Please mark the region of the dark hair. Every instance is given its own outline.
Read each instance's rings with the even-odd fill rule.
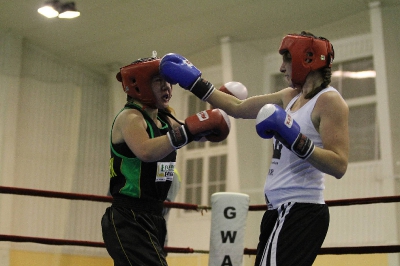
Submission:
[[[318,87],[314,89],[309,93],[306,95],[305,96],[306,99],[309,99],[313,97],[317,94],[322,90],[328,87],[331,82],[331,75],[332,77],[331,67],[326,67],[318,70],[321,74],[323,78],[323,80],[322,84]],[[303,36],[312,37],[318,39],[327,40],[326,38],[322,37],[318,37],[311,33],[312,32],[303,31],[299,34]]]
[[[323,81],[320,86],[317,87],[307,94],[305,96],[306,99],[310,99],[324,89],[328,87],[331,82],[331,76],[332,74],[331,69],[330,67],[326,67],[318,70],[322,75],[323,79]]]
[[[332,72],[332,71],[330,67],[325,67],[327,68],[324,68],[320,70],[322,74],[323,80],[323,84],[322,82],[321,87],[326,88],[328,87],[331,82]]]
[[[310,32],[305,31],[301,31],[300,35],[303,36],[317,38],[319,38]]]

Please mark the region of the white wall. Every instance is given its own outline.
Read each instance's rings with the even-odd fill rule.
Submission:
[[[108,138],[109,128],[109,95],[107,81],[104,77],[69,63],[25,41],[22,37],[2,32],[0,60],[2,64],[0,71],[1,114],[2,122],[0,126],[0,185],[46,190],[105,195],[107,191],[109,150]],[[102,241],[100,223],[106,204],[93,203],[36,197],[0,195],[1,233],[28,236],[83,240]],[[23,248],[45,250],[63,250],[71,252],[79,248],[64,248],[30,244],[11,244],[12,248]],[[91,249],[92,253],[105,255],[105,251],[100,249]],[[79,252],[87,254],[88,250],[80,248]],[[5,257],[1,265],[7,265]]]

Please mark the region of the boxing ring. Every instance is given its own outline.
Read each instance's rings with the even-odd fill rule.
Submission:
[[[108,196],[104,196],[83,194],[62,192],[41,190],[23,188],[0,186],[0,194],[6,194],[50,198],[108,203],[112,203],[112,198]],[[78,246],[98,248],[105,248],[104,242],[87,241],[67,239],[57,239],[41,237],[34,237],[19,235],[9,235],[0,233],[0,241],[15,242],[27,242],[47,245],[66,246]],[[399,253],[400,253],[400,245],[382,245],[372,246],[352,246],[330,247],[322,247],[318,255],[334,255],[357,254]],[[326,204],[331,207],[343,207],[357,205],[396,203],[400,202],[400,196],[385,196],[383,197],[361,198],[334,200],[327,200]],[[196,211],[201,213],[211,211],[213,207],[193,204],[172,202],[165,202],[164,207]],[[169,253],[198,253],[209,254],[209,250],[199,250],[188,247],[174,247],[166,246],[165,251]],[[265,205],[248,205],[248,211],[265,211],[268,207]],[[243,250],[243,255],[256,255],[256,249],[251,247],[245,247]]]

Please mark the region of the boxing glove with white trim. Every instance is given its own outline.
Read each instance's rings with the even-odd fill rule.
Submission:
[[[178,149],[189,143],[194,140],[199,140],[203,138],[209,141],[214,142],[219,142],[225,140],[229,134],[230,130],[230,121],[229,117],[223,110],[219,109],[208,110],[202,111],[185,119],[185,123],[180,126],[170,130],[167,134],[171,144],[175,149]]]
[[[273,136],[300,158],[306,159],[313,153],[315,146],[312,140],[300,132],[300,127],[296,121],[278,105],[272,104],[265,104],[260,110],[256,119],[256,129],[259,136],[263,138],[272,138]]]
[[[243,100],[247,98],[248,94],[247,88],[241,83],[239,82],[232,81],[226,83],[218,89],[221,91],[230,95],[232,95],[237,98],[241,100]]]
[[[168,82],[172,84],[178,84],[183,88],[190,91],[205,102],[215,89],[213,85],[209,82],[201,78],[201,71],[194,66],[189,60],[182,56],[178,54],[174,53],[170,53],[163,56],[160,63],[160,73],[163,78]]]

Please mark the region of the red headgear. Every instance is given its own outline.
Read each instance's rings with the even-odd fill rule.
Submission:
[[[151,82],[153,77],[159,74],[160,59],[156,57],[150,57],[137,60],[131,64],[120,68],[120,72],[117,73],[116,77],[118,81],[122,82],[123,89],[127,94],[133,98],[138,100],[145,105],[154,108],[156,107],[156,99],[152,90],[151,86]]]
[[[327,67],[331,67],[334,57],[334,50],[332,44],[326,39],[322,37],[309,36],[301,34],[289,34],[283,38],[279,51],[280,55],[286,52],[290,53],[292,60],[292,80],[293,84],[304,85],[307,75],[312,71]]]

